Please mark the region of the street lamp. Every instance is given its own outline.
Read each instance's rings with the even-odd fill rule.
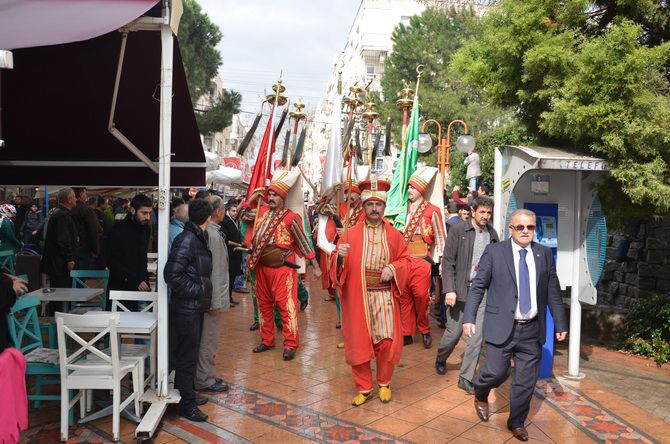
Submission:
[[[450,137],[452,124],[458,123],[463,126],[465,133],[459,136],[456,142],[456,147],[459,151],[469,154],[475,149],[475,142],[474,137],[468,134],[467,124],[461,120],[454,120],[449,123],[446,132],[446,138],[442,138],[442,127],[439,121],[432,119],[424,121],[421,127],[421,133],[419,137],[419,152],[428,152],[432,146],[432,140],[428,134],[425,134],[425,129],[428,124],[432,124],[438,127],[438,143],[437,148],[438,152],[438,156],[437,162],[441,177],[443,191],[445,188],[445,175],[449,169],[449,161],[451,145]]]

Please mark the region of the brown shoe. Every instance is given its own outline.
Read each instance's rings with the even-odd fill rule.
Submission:
[[[511,428],[508,427],[513,434],[513,436],[517,439],[521,441],[528,441],[529,437],[527,431],[525,427]]]
[[[478,416],[481,420],[485,422],[489,420],[489,406],[488,401],[478,401],[475,397],[474,400],[474,404],[476,412]]]

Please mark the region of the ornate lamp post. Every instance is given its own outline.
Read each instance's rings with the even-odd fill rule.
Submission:
[[[467,124],[461,120],[454,120],[447,125],[446,138],[442,138],[442,127],[439,121],[432,119],[424,121],[421,127],[421,134],[419,140],[419,151],[426,152],[432,148],[432,140],[428,134],[425,134],[425,129],[428,124],[432,124],[438,127],[438,140],[437,151],[438,157],[437,162],[441,177],[443,191],[445,186],[445,176],[449,169],[450,163],[449,163],[451,144],[450,136],[451,132],[451,128],[453,124],[458,123],[462,125],[465,133],[459,136],[456,142],[456,147],[460,152],[469,153],[473,151],[475,146],[475,142],[474,137],[468,134]]]

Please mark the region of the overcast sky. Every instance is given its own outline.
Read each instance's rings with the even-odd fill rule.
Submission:
[[[198,0],[204,11],[223,33],[223,38],[218,47],[222,55],[223,63],[219,71],[225,88],[237,90],[243,95],[242,110],[257,114],[266,91],[270,95],[272,84],[276,82],[283,69],[283,83],[287,89],[286,94],[294,103],[300,96],[312,111],[324,94],[334,59],[343,49],[361,0]],[[254,118],[248,114],[243,114],[249,120]]]

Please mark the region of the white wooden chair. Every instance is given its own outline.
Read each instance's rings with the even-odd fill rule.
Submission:
[[[156,330],[151,335],[139,334],[123,334],[121,338],[143,339],[151,341],[149,345],[139,344],[121,344],[121,356],[124,357],[142,359],[142,374],[144,379],[144,361],[148,357],[150,366],[149,373],[144,380],[143,388],[149,384],[153,386],[155,382],[156,374]],[[157,292],[124,291],[112,290],[110,293],[109,298],[112,304],[111,311],[116,312],[122,311],[127,312],[131,312],[123,303],[123,301],[130,301],[145,302],[149,303],[139,311],[156,313],[157,307],[158,296]]]
[[[56,313],[56,319],[61,381],[61,441],[68,441],[68,413],[79,400],[80,412],[83,419],[87,409],[86,402],[90,398],[89,393],[94,389],[112,390],[112,434],[115,441],[119,440],[120,420],[120,412],[133,401],[136,415],[140,415],[139,402],[141,379],[138,359],[121,359],[119,355],[119,345],[117,327],[120,317],[118,313],[106,313],[80,315],[74,314]],[[132,377],[133,392],[121,402],[121,381],[129,373]],[[109,336],[109,354],[104,353],[95,347],[105,336]],[[78,333],[97,333],[89,341],[81,337]],[[69,401],[68,390],[78,390],[77,394]],[[67,346],[66,337],[74,344],[70,350]]]

